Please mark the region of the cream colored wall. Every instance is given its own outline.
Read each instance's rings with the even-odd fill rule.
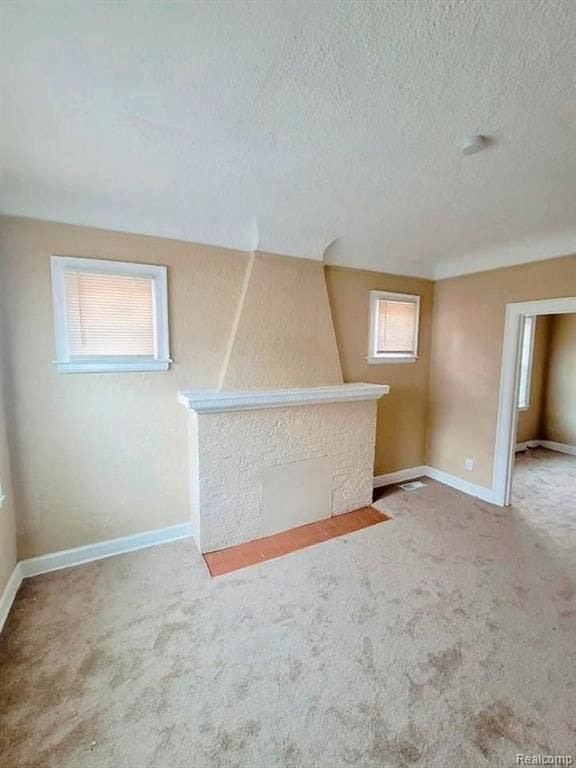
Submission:
[[[541,424],[544,412],[549,333],[551,317],[547,316],[537,316],[534,337],[532,372],[531,376],[529,406],[526,410],[520,410],[518,414],[517,437],[517,442],[522,442],[539,439],[543,439],[541,432]]]
[[[2,295],[8,334],[8,394],[10,405],[10,443],[18,518],[18,551],[21,558],[188,521],[189,505],[186,414],[176,398],[179,388],[216,386],[248,256],[240,253],[167,240],[29,220],[4,218],[0,222],[0,252],[3,263]],[[168,266],[171,354],[175,361],[168,372],[85,374],[60,374],[55,372],[50,273],[50,254],[71,255],[159,264]]]
[[[17,558],[15,511],[14,506],[14,497],[12,489],[10,461],[9,457],[5,414],[6,414],[5,396],[3,383],[5,368],[5,361],[3,353],[3,328],[2,317],[0,312],[0,487],[0,496],[5,495],[5,500],[0,505],[0,596],[2,595],[14,568]],[[0,286],[2,279],[2,275],[0,271]]]
[[[491,487],[494,454],[505,309],[506,303],[576,295],[576,255],[442,280],[435,286],[428,440],[428,463],[432,466],[483,486]],[[471,473],[464,470],[464,457],[475,459],[475,468]]]
[[[1,473],[13,479],[8,502],[0,512],[1,580],[15,558],[11,535],[14,508],[18,511],[18,557],[23,558],[187,521],[190,517],[186,417],[175,396],[179,389],[251,385],[246,363],[253,357],[256,337],[267,350],[252,368],[260,386],[331,383],[340,379],[320,266],[257,253],[254,282],[248,279],[249,254],[167,240],[3,216],[0,220],[1,298],[5,324],[4,391],[11,473],[6,470],[7,452],[3,449]],[[427,390],[430,367],[429,464],[478,483],[490,486],[495,430],[504,311],[506,302],[576,294],[576,256],[442,281],[435,288],[431,281],[336,267],[326,267],[325,276],[344,379],[390,384],[393,390],[379,405],[375,473],[380,474],[424,463]],[[172,368],[167,372],[91,374],[59,374],[55,372],[49,259],[53,253],[168,265]],[[371,288],[421,294],[420,358],[415,364],[369,365],[366,360],[368,331],[368,292]],[[265,306],[279,308],[299,329],[287,332],[258,305],[265,296]],[[283,342],[290,348],[290,369],[274,355]],[[477,459],[474,473],[462,471],[464,455]],[[434,294],[436,303],[433,348],[431,352],[431,320]],[[310,345],[299,346],[305,330]]]
[[[576,314],[553,315],[550,319],[551,323],[545,405],[542,422],[541,438],[570,445],[576,446]]]
[[[326,269],[326,278],[343,373],[345,381],[362,381],[389,384],[392,392],[378,402],[375,474],[383,474],[423,464],[425,459],[425,442],[427,399],[430,357],[431,324],[434,284],[428,280],[329,266]],[[414,363],[370,365],[367,361],[369,325],[369,290],[383,290],[421,295],[419,359]]]
[[[322,263],[262,253],[257,253],[248,268],[244,293],[230,345],[230,354],[221,380],[224,389],[270,388],[296,386],[311,386],[342,383],[342,377],[324,278]]]
[[[175,397],[181,388],[216,388],[224,377],[224,386],[252,387],[313,385],[340,381],[340,370],[321,265],[256,253],[253,282],[246,280],[250,254],[162,239],[3,216],[0,220],[0,255],[3,270],[2,295],[7,334],[7,397],[11,407],[8,429],[18,521],[18,556],[22,558],[188,521],[190,516],[186,413]],[[53,254],[92,257],[167,265],[172,365],[168,372],[85,374],[58,374],[55,369],[49,257]]]

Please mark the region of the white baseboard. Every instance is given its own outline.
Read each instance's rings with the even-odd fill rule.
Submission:
[[[0,598],[0,632],[1,632],[15,598],[23,579],[21,565],[20,563],[16,563],[12,573]]]
[[[373,484],[375,488],[384,487],[392,484],[409,481],[426,475],[427,470],[427,466],[417,466],[415,467],[409,468],[386,474],[375,476],[374,479]]]
[[[527,441],[521,442],[516,443],[515,452],[525,451],[529,448],[535,448],[540,445],[540,441],[536,440],[531,440]]]
[[[440,482],[472,496],[479,498],[490,503],[494,503],[494,497],[492,489],[472,483],[463,479],[432,467],[426,466],[419,466],[395,472],[374,477],[374,487],[381,487],[396,483],[403,482],[425,476]]]
[[[17,563],[0,599],[0,631],[1,631],[22,581],[26,578],[61,569],[82,564],[109,557],[188,537],[192,535],[192,527],[190,522],[165,528],[144,532],[129,536],[105,541],[22,560]]]
[[[469,495],[490,503],[494,503],[494,498],[493,489],[475,484],[465,480],[459,477],[431,467],[427,467],[426,476],[463,492]]]
[[[551,450],[570,455],[576,456],[576,446],[561,443],[553,441],[542,440],[538,442],[540,446]]]
[[[528,448],[532,448],[543,447],[548,449],[554,451],[574,456],[576,456],[576,446],[561,443],[553,441],[543,440],[529,440],[531,441],[521,442],[516,444],[515,451],[517,452],[526,450]]]
[[[21,568],[22,578],[25,578],[113,556],[184,538],[191,536],[191,522],[165,528],[144,532],[129,536],[105,541],[22,560],[19,564]]]
[[[419,477],[425,476],[445,484],[456,489],[490,503],[496,503],[496,497],[492,488],[478,485],[446,472],[427,466],[418,466],[374,477],[374,487],[378,488],[415,479]],[[542,447],[565,454],[576,456],[576,446],[569,445],[547,440],[530,440],[517,443],[515,447],[516,452],[523,451],[529,448]]]

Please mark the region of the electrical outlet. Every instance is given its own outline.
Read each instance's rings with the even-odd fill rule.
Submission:
[[[467,457],[466,456],[464,463],[465,470],[470,471],[474,470],[474,465],[475,463],[473,458]]]

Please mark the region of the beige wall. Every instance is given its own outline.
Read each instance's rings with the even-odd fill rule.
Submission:
[[[544,412],[546,376],[548,361],[548,349],[550,322],[551,318],[547,316],[538,316],[536,320],[534,336],[533,358],[530,390],[529,407],[525,410],[520,410],[518,414],[517,437],[517,442],[522,442],[539,439],[543,439],[541,432],[541,424]]]
[[[17,509],[18,555],[22,558],[190,520],[186,414],[175,398],[178,389],[249,385],[248,360],[258,386],[332,383],[341,379],[320,265],[297,260],[231,251],[168,240],[8,217],[0,219],[1,293],[5,327],[4,392],[12,481],[8,502],[0,512],[0,548],[7,543],[0,579],[15,558],[11,540],[12,510]],[[486,486],[491,482],[504,312],[506,302],[576,294],[576,257],[565,258],[441,281],[435,287],[431,281],[336,267],[326,267],[325,276],[344,379],[391,384],[392,392],[379,403],[375,470],[380,474],[425,463],[426,423],[428,427],[428,463]],[[172,368],[167,372],[91,374],[59,374],[55,372],[49,258],[52,253],[163,264],[168,267]],[[422,298],[419,359],[415,364],[367,365],[368,293],[371,288],[419,294]],[[296,323],[271,322],[267,308],[278,307],[281,316]],[[475,472],[463,473],[464,456],[476,459]],[[434,296],[436,304],[433,347],[431,351],[431,319]],[[2,474],[8,477],[6,448],[2,449]],[[427,394],[430,373],[430,414],[427,422]],[[288,355],[274,358],[283,346]]]
[[[379,401],[375,469],[375,474],[383,474],[425,463],[425,439],[428,379],[429,375],[431,322],[434,284],[428,280],[330,266],[326,267],[326,278],[344,379],[346,381],[361,381],[390,384],[391,393]],[[421,308],[419,358],[415,363],[368,365],[369,304],[369,290],[385,290],[421,295]]]
[[[257,252],[249,265],[244,284],[244,290],[230,344],[230,352],[221,381],[224,389],[237,389],[312,386],[343,383],[326,289],[322,263]]]
[[[491,486],[494,454],[505,309],[506,303],[576,295],[576,255],[551,260],[442,280],[435,286],[428,442],[428,463],[434,467],[484,486]],[[475,459],[475,468],[471,473],[464,470],[464,457]]]
[[[0,257],[2,261],[2,299],[7,329],[7,398],[10,405],[8,428],[15,498],[18,511],[18,555],[22,558],[188,521],[190,516],[186,413],[175,397],[181,388],[215,388],[224,379],[224,388],[310,385],[340,382],[340,369],[321,264],[260,254],[254,255],[169,240],[24,219],[0,218]],[[55,370],[50,274],[51,254],[84,256],[167,265],[172,365],[168,372],[85,374],[59,374]],[[247,279],[251,260],[255,264],[251,280]]]
[[[4,219],[0,223],[0,252],[3,263],[2,298],[7,326],[9,428],[14,488],[18,513],[18,551],[21,558],[188,521],[187,415],[176,399],[178,388],[216,386],[247,260],[246,254],[152,238],[21,219]],[[168,266],[171,351],[174,363],[168,372],[87,374],[60,374],[55,371],[50,276],[50,254],[85,256],[160,264]]]
[[[540,438],[548,440],[576,446],[576,314],[552,315],[551,320],[545,404]]]
[[[2,317],[0,312],[0,487],[0,496],[5,495],[5,500],[0,506],[0,596],[1,596],[15,566],[17,557],[14,499],[12,489],[10,463],[8,449],[6,422],[5,417],[6,411],[3,382],[4,378],[5,362],[3,354],[3,328]],[[0,284],[1,286],[2,275],[0,271]]]

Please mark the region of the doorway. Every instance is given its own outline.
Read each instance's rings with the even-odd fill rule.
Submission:
[[[557,528],[567,525],[576,510],[574,492],[576,488],[576,314],[566,313],[555,315],[529,315],[524,319],[520,356],[520,379],[517,405],[518,415],[511,501],[514,506],[529,509],[532,516],[540,514],[544,520],[557,518]]]
[[[507,304],[506,311],[500,383],[500,389],[493,478],[493,487],[494,503],[503,506],[511,504],[512,475],[516,449],[516,437],[518,426],[518,401],[522,394],[521,387],[526,388],[522,373],[526,366],[526,355],[522,354],[526,327],[530,324],[525,318],[532,317],[576,313],[576,297]]]

